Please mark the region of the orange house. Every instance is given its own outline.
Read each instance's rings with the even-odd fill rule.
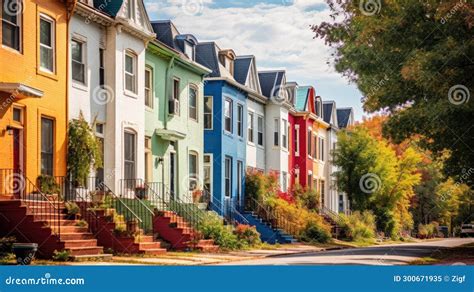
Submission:
[[[67,111],[68,17],[73,1],[47,0],[43,1],[27,0],[0,0],[0,28],[0,169],[10,169],[21,170],[30,180],[35,181],[39,174],[58,176],[64,176],[66,172],[67,130]]]

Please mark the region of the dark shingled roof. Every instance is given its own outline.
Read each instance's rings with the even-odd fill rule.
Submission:
[[[156,34],[156,39],[168,46],[175,49],[179,49],[175,41],[177,35],[178,36],[179,35],[179,31],[177,29],[170,20],[167,20],[163,21],[152,21],[151,24],[153,29]]]
[[[247,56],[249,57],[237,57],[234,62],[234,79],[238,82],[244,86],[249,72],[250,71],[250,67],[252,60],[252,56]]]
[[[347,128],[352,110],[353,109],[347,108],[349,109],[337,109],[337,119],[339,128]]]
[[[262,92],[263,95],[269,98],[273,97],[271,95],[276,93],[275,90],[276,90],[278,86],[282,86],[282,83],[285,75],[285,71],[270,71],[266,72],[259,72],[258,75]]]
[[[212,70],[208,77],[220,77],[220,73],[218,59],[218,53],[219,49],[214,42],[210,42],[206,43],[201,43],[197,44],[196,49],[196,61],[202,65]]]
[[[330,124],[331,122],[331,117],[335,103],[331,101],[327,102],[323,102],[323,110],[324,120],[325,122]]]
[[[113,17],[115,17],[119,11],[124,1],[122,0],[93,0],[94,8],[107,14]]]

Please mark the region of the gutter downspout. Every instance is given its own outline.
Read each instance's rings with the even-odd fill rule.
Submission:
[[[172,56],[170,61],[166,70],[166,74],[165,91],[165,99],[166,99],[165,103],[164,122],[164,129],[167,129],[168,117],[169,113],[169,109],[170,95],[169,97],[170,91],[170,72],[173,67],[174,67],[175,57],[176,56]]]

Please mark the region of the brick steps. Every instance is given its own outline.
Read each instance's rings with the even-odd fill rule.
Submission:
[[[208,252],[214,252],[218,251],[219,247],[215,245],[213,240],[196,240],[200,236],[197,231],[192,228],[189,223],[185,221],[186,220],[175,213],[171,211],[159,211],[153,220],[153,226],[154,232],[158,233],[160,237],[170,243],[171,249],[178,250],[189,250],[193,249]]]

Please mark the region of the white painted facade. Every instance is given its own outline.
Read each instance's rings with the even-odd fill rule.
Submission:
[[[84,116],[91,124],[95,121],[103,126],[103,132],[96,135],[103,138],[104,148],[104,178],[106,185],[115,192],[118,190],[121,179],[125,178],[125,156],[124,142],[125,136],[134,138],[131,163],[133,169],[130,173],[129,178],[144,178],[145,167],[144,163],[145,117],[144,92],[145,52],[148,41],[154,38],[154,34],[149,22],[142,0],[130,0],[124,2],[115,18],[108,16],[100,11],[93,8],[91,0],[87,3],[78,3],[70,24],[70,40],[80,43],[83,51],[82,55],[85,72],[85,82],[74,81],[72,64],[70,68],[69,118],[73,119],[78,117],[79,112],[83,111]],[[126,53],[131,57],[133,70],[133,90],[127,90],[125,84],[125,63]],[[99,85],[100,59],[100,50],[103,50],[104,86]],[[129,1],[135,1],[135,12],[130,19],[128,11]],[[70,49],[70,60],[72,60],[72,49]]]

